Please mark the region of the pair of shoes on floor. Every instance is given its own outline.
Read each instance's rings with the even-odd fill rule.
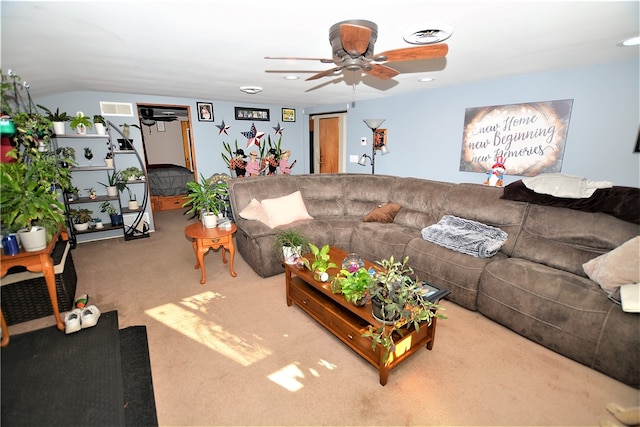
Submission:
[[[65,333],[70,334],[78,331],[82,329],[88,328],[96,325],[101,314],[99,310],[94,304],[83,309],[79,309],[77,308],[69,312],[65,316]]]
[[[619,421],[625,425],[630,426],[640,425],[640,407],[631,407],[625,408],[620,405],[616,403],[609,403],[606,407],[609,412]],[[616,426],[616,424],[612,422],[604,425],[609,426]]]

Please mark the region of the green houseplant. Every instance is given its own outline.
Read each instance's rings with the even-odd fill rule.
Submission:
[[[61,135],[65,133],[65,122],[70,121],[70,118],[66,112],[60,112],[59,106],[54,113],[47,107],[40,105],[36,105],[41,109],[47,114],[47,119],[52,123],[55,134]]]
[[[126,168],[120,172],[121,179],[124,181],[133,181],[137,179],[139,179],[144,176],[143,171],[138,168],[134,166],[131,166]]]
[[[414,273],[412,268],[408,265],[408,256],[399,262],[392,256],[388,259],[375,262],[383,268],[377,273],[369,288],[374,317],[381,321],[378,327],[370,325],[363,336],[372,338],[372,348],[381,345],[385,350],[384,360],[395,350],[394,334],[402,335],[402,328],[413,328],[417,330],[423,325],[429,325],[433,318],[445,319],[446,315],[439,312],[445,310],[440,306],[429,301],[425,298],[420,284],[412,277]]]
[[[92,128],[93,124],[90,118],[84,115],[83,111],[78,111],[76,116],[72,117],[70,121],[70,125],[71,129],[76,130],[80,135],[86,134],[86,128]]]
[[[274,242],[274,249],[278,256],[282,256],[285,263],[292,265],[296,264],[298,259],[309,250],[309,239],[301,232],[295,229],[289,229],[287,230],[279,230],[276,234]]]
[[[344,269],[341,270],[332,283],[332,291],[335,293],[342,293],[347,301],[357,306],[363,306],[366,302],[370,287],[375,280],[375,277],[366,268],[362,267],[357,270],[352,272]]]
[[[56,150],[56,154],[61,157],[59,160],[61,167],[66,168],[70,167],[76,164],[75,159],[76,161],[76,156],[75,149],[72,147],[65,146],[67,147],[58,147]]]
[[[107,183],[97,182],[102,185],[106,188],[108,196],[117,196],[118,192],[122,192],[126,188],[127,188],[126,184],[122,179],[119,171],[115,171],[111,174],[107,170]]]
[[[100,206],[101,212],[106,213],[110,216],[111,224],[113,226],[117,226],[121,225],[123,221],[122,219],[122,215],[118,213],[117,209],[108,201],[104,201]]]
[[[187,186],[188,192],[186,196],[187,201],[181,207],[189,207],[186,214],[195,214],[202,219],[205,228],[211,228],[216,227],[217,217],[228,205],[227,199],[228,193],[228,186],[226,181],[222,181],[212,182],[208,180],[201,174],[200,177],[200,182],[194,180],[187,182]]]
[[[309,247],[314,259],[311,262],[308,258],[303,258],[303,263],[313,274],[314,279],[320,281],[324,282],[328,280],[328,274],[325,274],[329,268],[338,268],[337,264],[331,261],[329,253],[331,248],[328,244],[319,248],[312,243],[309,243]]]
[[[92,216],[93,212],[92,210],[85,208],[78,209],[70,209],[68,213],[73,223],[74,228],[78,231],[84,231],[88,229],[89,223],[93,218]]]
[[[106,122],[105,118],[101,115],[94,115],[92,120],[96,130],[97,135],[106,135]]]

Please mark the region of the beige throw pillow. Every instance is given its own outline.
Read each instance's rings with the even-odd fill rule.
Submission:
[[[257,220],[261,222],[270,227],[267,215],[261,203],[257,200],[254,197],[249,204],[239,213],[239,216],[245,219],[250,220]]]
[[[603,289],[609,293],[613,293],[621,285],[636,283],[640,282],[640,235],[626,242],[617,248],[609,252],[589,261],[583,265],[583,269],[590,279],[599,284]]]
[[[299,220],[310,219],[314,219],[308,213],[300,191],[297,191],[286,196],[272,199],[265,199],[261,202],[267,216],[271,228],[292,223]]]

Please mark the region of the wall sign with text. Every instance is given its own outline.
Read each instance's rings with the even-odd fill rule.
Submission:
[[[541,173],[560,172],[573,101],[572,99],[542,102],[467,108],[465,112],[465,119],[460,164],[460,170],[485,173],[490,170],[498,156],[503,156],[507,175],[535,176]]]

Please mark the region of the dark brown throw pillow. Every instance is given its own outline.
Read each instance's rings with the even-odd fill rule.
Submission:
[[[600,212],[608,214],[629,222],[640,224],[640,209],[637,208],[640,204],[640,188],[633,187],[615,186],[611,188],[601,189],[597,189],[591,197],[578,199],[554,197],[550,195],[537,193],[525,186],[521,179],[504,187],[502,199],[527,202],[536,204],[567,208],[589,212]]]
[[[364,217],[364,222],[392,223],[396,215],[400,209],[401,205],[394,203],[388,203],[380,206],[369,213]]]

